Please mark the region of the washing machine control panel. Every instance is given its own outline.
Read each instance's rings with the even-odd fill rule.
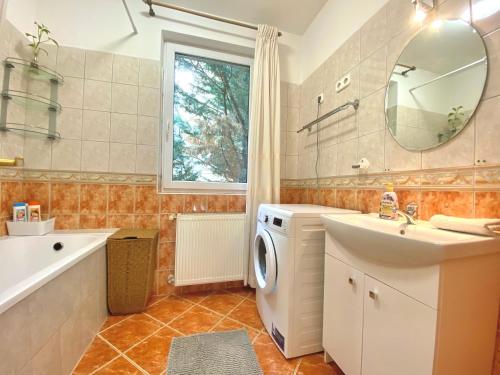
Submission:
[[[269,228],[283,233],[287,233],[288,229],[288,218],[283,217],[269,212],[264,212],[260,211],[259,214],[259,221]]]

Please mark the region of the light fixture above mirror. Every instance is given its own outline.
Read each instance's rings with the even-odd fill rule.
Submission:
[[[427,17],[427,13],[434,8],[434,0],[411,0],[411,1],[415,8],[415,19],[418,23],[422,21]]]

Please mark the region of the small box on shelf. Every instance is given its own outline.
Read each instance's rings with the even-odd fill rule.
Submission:
[[[54,231],[55,222],[55,218],[51,218],[44,221],[33,221],[29,222],[25,221],[16,221],[18,222],[11,221],[7,221],[7,227],[9,236],[37,236],[46,234]]]

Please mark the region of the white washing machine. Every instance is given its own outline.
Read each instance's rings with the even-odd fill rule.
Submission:
[[[320,219],[320,214],[345,214],[360,213],[356,211],[340,209],[314,205],[263,204],[259,206],[257,228],[253,252],[257,286],[256,295],[258,311],[269,334],[286,358],[290,358],[322,351],[323,292],[325,247],[325,231]]]

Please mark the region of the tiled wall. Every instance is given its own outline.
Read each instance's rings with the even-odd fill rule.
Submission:
[[[174,271],[175,237],[175,221],[169,220],[169,214],[199,212],[245,212],[245,195],[161,195],[157,193],[156,180],[158,152],[160,105],[160,62],[156,61],[62,46],[58,49],[48,45],[49,56],[41,55],[40,63],[54,69],[64,76],[64,83],[59,90],[59,100],[63,108],[58,117],[57,129],[61,134],[61,139],[52,141],[43,138],[27,137],[10,132],[0,134],[0,156],[4,158],[25,157],[24,169],[0,169],[1,190],[0,231],[5,235],[5,222],[12,214],[11,206],[14,201],[40,200],[44,214],[56,218],[57,229],[86,229],[120,227],[153,228],[160,230],[160,235],[155,290],[156,294],[178,293],[197,288],[215,288],[238,285],[234,283],[176,288],[166,282]],[[5,20],[0,25],[0,57],[31,58],[24,35]],[[11,108],[8,119],[47,128],[47,117],[38,111],[9,104]],[[16,89],[26,90],[47,97],[50,87],[28,79],[20,74],[14,74],[12,83]]]
[[[283,130],[286,135],[286,171],[284,179],[305,179],[315,177],[314,166],[316,158],[316,130],[310,133],[306,131],[298,135],[294,131],[316,117],[317,95],[324,92],[325,101],[322,105],[320,115],[349,100],[360,98],[360,107],[356,113],[351,108],[320,123],[319,141],[320,145],[319,172],[320,177],[344,176],[359,174],[350,167],[362,157],[367,157],[371,164],[368,173],[464,167],[500,164],[500,153],[494,140],[500,138],[500,128],[494,119],[498,118],[500,105],[500,12],[480,20],[473,9],[482,2],[478,0],[455,0],[437,1],[437,7],[428,22],[434,17],[472,19],[472,23],[484,37],[489,59],[489,71],[487,85],[481,102],[476,114],[464,131],[450,142],[433,150],[418,152],[406,151],[395,142],[385,128],[384,104],[385,86],[397,57],[406,43],[418,29],[418,24],[413,20],[414,10],[410,1],[400,0],[391,0],[356,32],[314,72],[300,86],[299,104],[295,94],[293,106],[289,107],[287,124]],[[335,93],[335,82],[346,73],[351,73],[352,85],[339,93]]]
[[[61,134],[61,140],[50,141],[42,138],[25,137],[22,147],[26,168],[39,169],[125,173],[156,173],[156,156],[158,141],[158,128],[160,108],[160,61],[143,59],[66,47],[60,48],[49,48],[49,56],[42,55],[41,63],[57,71],[64,76],[65,83],[60,87],[58,100],[63,108],[58,118],[58,130]],[[30,59],[24,39],[12,38],[8,53],[2,52],[2,55],[15,55]],[[20,84],[22,88],[45,97],[49,97],[49,86],[24,78]],[[27,124],[47,127],[47,117],[27,108],[25,118]],[[10,33],[17,32],[11,29]]]
[[[155,291],[158,295],[172,292],[181,293],[189,288],[175,288],[167,282],[168,276],[174,272],[174,266],[176,221],[169,219],[170,214],[200,212],[229,212],[240,213],[245,211],[245,196],[235,195],[159,195],[154,184],[144,182],[148,176],[67,173],[59,174],[51,172],[29,171],[19,171],[13,176],[12,170],[0,169],[3,174],[0,186],[0,210],[2,235],[5,235],[5,221],[12,216],[12,202],[18,201],[35,200],[40,201],[43,214],[56,218],[56,229],[81,229],[114,228],[120,227],[158,229],[160,233],[160,241],[157,264]],[[207,285],[202,288],[222,287]],[[149,176],[153,181],[155,176]]]

